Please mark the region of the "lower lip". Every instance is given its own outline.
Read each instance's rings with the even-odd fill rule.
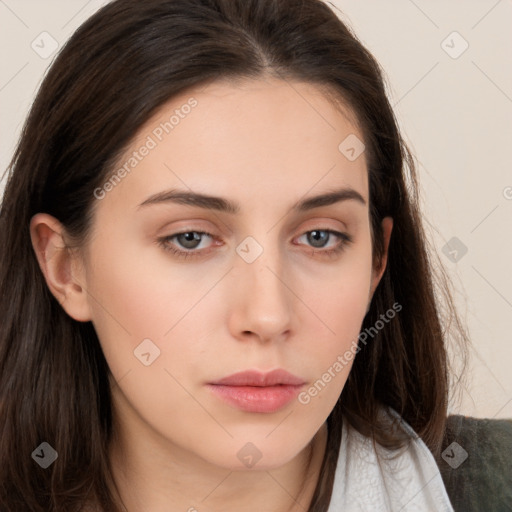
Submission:
[[[283,408],[293,400],[297,395],[302,385],[282,385],[262,387],[250,386],[238,386],[216,385],[211,384],[207,387],[223,400],[239,409],[247,412],[262,413],[270,413],[275,412]]]

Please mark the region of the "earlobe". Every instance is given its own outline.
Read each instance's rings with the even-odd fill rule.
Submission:
[[[76,254],[66,245],[64,237],[65,230],[60,222],[53,216],[43,213],[38,213],[32,217],[30,224],[30,234],[33,248],[48,287],[51,292],[69,316],[78,321],[91,321],[90,311],[85,286],[85,274]]]
[[[367,312],[369,311],[371,300],[376,289],[383,275],[386,268],[388,256],[389,244],[393,227],[393,217],[385,217],[381,223],[384,242],[384,251],[378,268],[374,268],[372,274],[372,279],[370,291],[368,307]]]

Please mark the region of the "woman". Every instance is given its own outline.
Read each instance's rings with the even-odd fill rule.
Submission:
[[[466,338],[441,275],[448,317],[435,295],[436,285],[417,204],[417,187],[413,159],[398,130],[377,62],[327,5],[317,0],[114,0],[85,22],[65,45],[43,81],[12,160],[1,213],[1,305],[4,316],[0,333],[1,396],[2,510],[203,511],[453,510],[438,469],[447,411],[448,378],[445,342],[449,335],[463,342]]]

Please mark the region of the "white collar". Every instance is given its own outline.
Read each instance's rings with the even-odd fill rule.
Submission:
[[[411,443],[393,459],[388,456],[391,452],[377,445],[381,459],[381,466],[377,460],[377,455],[371,439],[361,435],[344,420],[341,443],[331,500],[328,512],[399,512],[454,512],[433,455],[425,444],[402,418],[401,424],[411,436]],[[391,409],[390,414],[398,417],[397,413]]]

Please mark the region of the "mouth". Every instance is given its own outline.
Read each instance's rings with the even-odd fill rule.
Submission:
[[[240,372],[207,384],[207,388],[217,397],[237,409],[254,413],[272,413],[282,409],[292,401],[298,394],[301,388],[306,382],[302,379],[282,369],[278,369],[270,372],[264,373],[257,371],[248,371]]]

